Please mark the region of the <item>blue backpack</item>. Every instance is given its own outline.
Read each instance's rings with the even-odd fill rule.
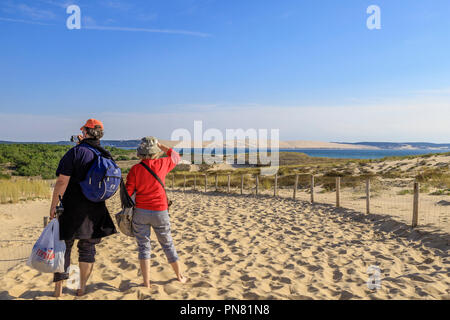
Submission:
[[[96,149],[85,144],[87,148],[94,152],[97,157],[94,161],[85,178],[80,184],[82,192],[87,199],[93,202],[101,202],[106,200],[113,196],[120,186],[121,178],[121,170],[113,160],[102,156],[101,152]]]

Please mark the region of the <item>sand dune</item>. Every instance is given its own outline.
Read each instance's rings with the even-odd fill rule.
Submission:
[[[380,149],[372,146],[343,144],[338,143],[314,141],[299,140],[270,142],[270,140],[265,142],[267,147],[279,145],[277,146],[281,149]],[[222,142],[206,141],[198,142],[197,144],[193,141],[181,141],[161,140],[162,143],[170,147],[183,148],[197,148],[201,147],[206,148],[216,148],[228,145],[236,145],[237,147],[256,148],[258,145],[262,147],[261,141],[253,140],[250,139],[245,141],[241,140],[226,140]]]
[[[121,234],[106,238],[98,247],[97,261],[85,297],[75,298],[73,290],[65,289],[63,299],[450,299],[450,286],[448,244],[445,237],[435,234],[422,234],[386,217],[367,216],[343,209],[336,209],[326,205],[314,205],[285,198],[245,195],[208,194],[174,191],[172,197],[175,203],[171,215],[174,241],[189,282],[183,285],[176,281],[162,251],[152,233],[153,251],[151,265],[152,289],[145,289],[138,286],[141,282],[135,241]],[[51,275],[37,272],[21,263],[0,278],[0,299],[52,299]],[[33,229],[22,218],[10,219],[10,225],[16,224],[15,235],[36,239],[42,230],[41,219],[47,212],[42,201],[23,205],[21,210],[32,218],[28,219]],[[377,290],[367,288],[368,266],[379,266],[381,274],[381,288]],[[108,203],[112,212],[118,211],[118,197]],[[75,249],[71,258],[77,262],[77,253]],[[2,227],[1,239],[8,235]],[[1,222],[6,219],[0,214]]]

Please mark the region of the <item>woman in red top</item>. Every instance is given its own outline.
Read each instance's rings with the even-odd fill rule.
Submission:
[[[135,193],[135,201],[136,205],[133,220],[133,232],[137,240],[140,264],[145,287],[150,287],[150,254],[151,250],[150,241],[150,227],[152,227],[163,250],[177,277],[180,282],[185,283],[187,279],[181,274],[178,262],[178,256],[172,240],[168,210],[167,198],[164,189],[154,176],[141,164],[136,164],[131,169],[127,176],[126,187],[128,193],[131,197]],[[180,157],[176,151],[161,144],[153,137],[146,137],[142,139],[137,151],[137,154],[144,164],[148,166],[160,179],[165,184],[165,176],[178,164]],[[168,157],[160,158],[162,154],[161,149]]]

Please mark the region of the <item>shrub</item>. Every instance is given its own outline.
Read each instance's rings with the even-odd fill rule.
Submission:
[[[116,159],[116,161],[127,161],[128,159],[128,157],[121,155],[122,156],[118,156]]]

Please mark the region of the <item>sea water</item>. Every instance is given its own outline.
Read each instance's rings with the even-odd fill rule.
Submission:
[[[312,157],[321,157],[343,159],[378,159],[386,157],[397,156],[422,155],[433,153],[443,153],[450,152],[450,149],[280,149],[279,152],[300,152]],[[196,148],[191,150],[191,153],[198,154],[206,151],[210,154],[212,150]],[[235,152],[240,153],[256,152],[256,149],[236,149]],[[182,149],[175,148],[176,152],[181,152]],[[126,147],[121,149],[136,149]],[[222,153],[225,154],[225,149]]]

